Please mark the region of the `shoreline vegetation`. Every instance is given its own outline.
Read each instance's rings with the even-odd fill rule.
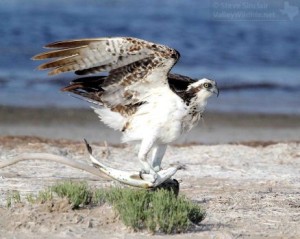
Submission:
[[[26,195],[25,200],[21,200],[20,192],[16,191],[10,192],[7,197],[7,207],[10,208],[24,206],[27,204],[48,204],[50,212],[60,207],[59,204],[63,203],[67,210],[78,210],[88,208],[100,207],[107,204],[113,207],[113,210],[124,225],[135,231],[142,231],[146,230],[152,233],[159,233],[170,234],[187,232],[194,226],[199,225],[201,221],[205,218],[205,211],[196,203],[191,201],[182,195],[178,196],[171,190],[159,189],[155,190],[139,189],[128,187],[116,187],[91,189],[86,182],[81,182],[63,181],[52,186],[38,193],[37,197],[32,194]]]

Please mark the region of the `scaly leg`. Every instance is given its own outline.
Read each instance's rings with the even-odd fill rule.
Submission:
[[[138,158],[142,166],[142,168],[141,172],[144,173],[149,174],[156,175],[156,173],[147,160],[147,156],[150,151],[152,148],[155,140],[153,138],[149,137],[144,139],[143,139],[141,143],[140,148],[138,155]]]
[[[165,144],[162,144],[155,146],[153,149],[151,162],[151,166],[154,170],[155,172],[159,172],[161,169],[161,163],[164,155],[166,151],[167,145]]]

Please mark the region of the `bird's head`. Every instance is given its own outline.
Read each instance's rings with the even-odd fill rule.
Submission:
[[[219,95],[219,90],[215,81],[209,79],[203,78],[189,85],[186,91],[192,98],[196,97],[196,98],[205,100],[214,94]]]

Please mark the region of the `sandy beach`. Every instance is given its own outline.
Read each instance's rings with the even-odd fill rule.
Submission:
[[[61,139],[82,140],[85,138],[90,141],[101,142],[106,141],[112,144],[120,144],[120,134],[102,124],[92,109],[69,109],[47,108],[28,108],[6,107],[2,106],[0,109],[0,135],[27,136],[36,136],[53,139]],[[275,114],[271,115],[255,114],[229,113],[223,113],[205,112],[204,118],[197,127],[187,134],[182,136],[175,144],[189,144],[193,143],[210,144],[230,143],[256,141],[273,142],[300,141],[300,115],[281,115]]]
[[[40,161],[26,161],[0,170],[0,234],[2,238],[100,238],[145,238],[299,238],[300,208],[299,194],[300,182],[300,116],[278,115],[267,115],[227,114],[207,112],[203,123],[188,135],[169,147],[163,162],[163,168],[175,164],[182,164],[186,166],[184,170],[179,171],[175,176],[181,183],[181,193],[206,208],[207,216],[203,223],[190,232],[177,235],[151,235],[146,232],[133,233],[122,224],[108,205],[75,211],[67,207],[58,207],[50,212],[48,205],[18,205],[9,209],[5,207],[7,194],[14,190],[19,190],[23,199],[29,193],[35,194],[58,181],[63,180],[87,181],[91,187],[107,187],[115,183],[79,170],[55,163]],[[27,152],[45,152],[60,155],[89,164],[88,157],[82,139],[86,138],[91,142],[97,157],[107,164],[117,168],[123,168],[126,160],[126,169],[137,169],[137,161],[134,146],[119,146],[118,134],[100,124],[97,117],[91,110],[85,109],[35,109],[0,107],[0,162],[3,162],[19,154]],[[102,145],[105,140],[109,143],[109,156],[105,153],[107,149]]]

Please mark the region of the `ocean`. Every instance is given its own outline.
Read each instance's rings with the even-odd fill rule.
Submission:
[[[89,107],[86,103],[58,90],[77,76],[70,73],[49,78],[46,73],[34,70],[40,62],[29,60],[32,56],[43,51],[42,46],[50,42],[68,39],[113,36],[132,36],[167,45],[176,49],[181,53],[181,58],[171,72],[183,74],[196,78],[208,78],[216,80],[220,89],[220,96],[211,98],[207,107],[210,111],[278,114],[300,114],[300,1],[254,0],[213,0],[209,1],[155,0],[150,1],[142,0],[42,0],[0,0],[0,105],[5,106],[40,107]]]

